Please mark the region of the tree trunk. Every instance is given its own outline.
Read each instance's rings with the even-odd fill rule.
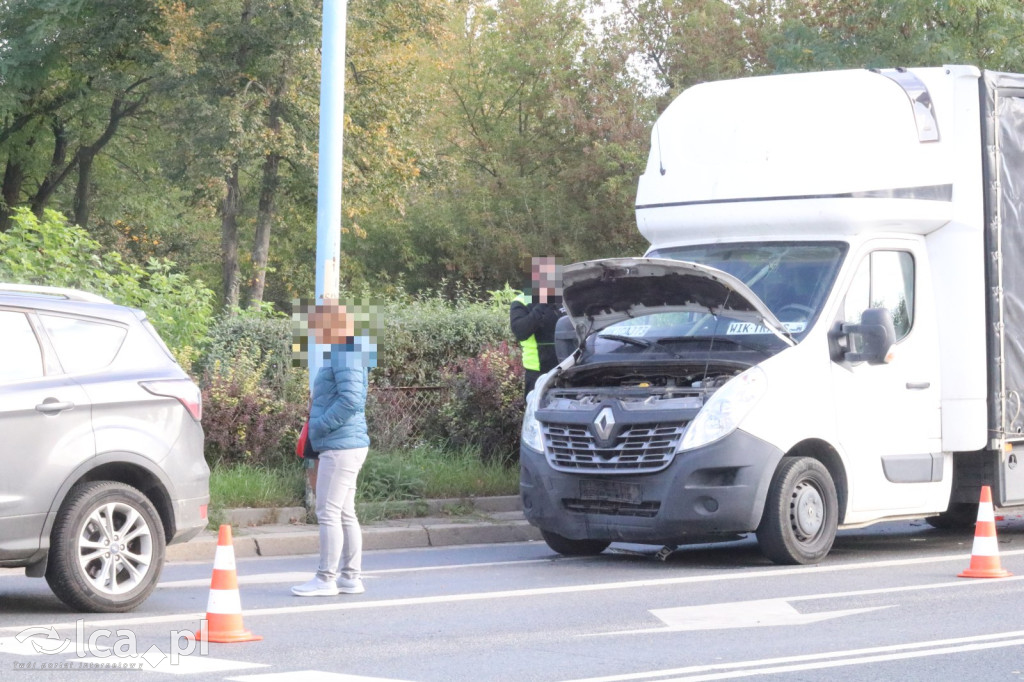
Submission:
[[[62,123],[57,122],[52,125],[52,131],[54,138],[54,146],[48,171],[31,200],[30,205],[32,212],[40,219],[44,210],[55,191],[73,167],[73,162],[70,164],[66,163],[69,144],[67,134]]]
[[[276,195],[279,184],[279,174],[281,155],[273,150],[264,158],[257,221],[252,253],[253,277],[248,294],[248,306],[258,309],[263,299],[266,280],[266,273],[269,256],[270,239],[275,210]],[[280,111],[282,107],[280,99],[287,76],[283,76],[274,98],[269,107],[267,125],[272,137],[276,139],[280,135],[281,125]]]
[[[221,238],[223,292],[225,305],[231,308],[238,306],[240,285],[240,272],[238,258],[238,230],[237,223],[240,206],[239,164],[236,160],[232,165],[231,171],[225,178],[226,191],[221,206]]]
[[[122,121],[135,115],[146,103],[147,99],[145,94],[132,101],[127,99],[134,89],[149,81],[148,77],[136,81],[121,94],[115,96],[111,104],[109,116],[104,130],[92,144],[80,147],[76,157],[78,168],[78,179],[73,206],[75,223],[83,228],[87,227],[90,212],[91,180],[92,165],[96,157],[116,134]]]
[[[90,215],[91,173],[93,162],[95,158],[95,152],[90,148],[81,148],[78,157],[78,179],[73,204],[73,213],[74,223],[83,228],[87,227]]]
[[[269,154],[264,162],[257,222],[252,254],[254,273],[248,296],[249,305],[254,309],[258,308],[263,299],[269,255],[270,240],[279,175],[280,154]]]
[[[24,169],[20,162],[8,159],[3,179],[2,190],[2,198],[3,204],[0,208],[0,232],[6,232],[11,228],[13,211],[19,201],[24,178]]]

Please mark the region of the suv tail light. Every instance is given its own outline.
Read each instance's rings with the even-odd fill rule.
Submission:
[[[181,379],[177,380],[167,380],[145,381],[139,382],[140,386],[153,395],[176,398],[196,421],[201,421],[202,413],[202,399],[200,389],[190,379]]]

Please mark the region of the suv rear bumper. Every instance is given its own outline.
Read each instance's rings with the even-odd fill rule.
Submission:
[[[208,518],[205,512],[208,508],[209,496],[176,500],[174,511],[176,532],[167,544],[174,544],[186,542],[196,536],[208,525]]]
[[[520,489],[525,516],[532,525],[569,539],[587,539],[652,544],[680,544],[697,541],[703,537],[755,531],[760,521],[770,482],[783,453],[776,447],[742,431],[736,431],[728,436],[707,446],[677,454],[668,468],[654,474],[636,475],[580,473],[565,473],[552,469],[543,454],[523,445],[520,449],[521,471]],[[595,493],[594,486],[605,489]]]

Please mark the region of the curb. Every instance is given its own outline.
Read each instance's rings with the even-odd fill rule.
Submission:
[[[380,550],[531,541],[541,539],[539,530],[529,524],[523,517],[518,496],[446,500],[427,500],[410,503],[410,509],[421,510],[426,509],[428,514],[442,513],[446,509],[471,507],[474,514],[462,517],[434,516],[389,520],[363,525],[363,550]],[[276,509],[245,509],[225,511],[226,521],[237,527],[233,534],[234,556],[242,558],[317,554],[319,550],[319,530],[317,525],[298,522],[306,516],[302,506]],[[217,531],[206,529],[189,542],[167,546],[166,561],[212,561],[216,551]]]

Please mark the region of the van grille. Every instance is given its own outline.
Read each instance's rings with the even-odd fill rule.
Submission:
[[[623,429],[610,443],[600,444],[585,424],[543,424],[547,458],[551,466],[557,470],[572,472],[589,471],[635,473],[646,473],[660,471],[671,463],[685,428],[685,423],[635,424]]]
[[[562,499],[563,505],[567,511],[581,513],[620,516],[628,516],[646,518],[653,518],[657,516],[661,503],[657,501],[642,502],[637,504],[632,504],[620,502],[573,499]]]

